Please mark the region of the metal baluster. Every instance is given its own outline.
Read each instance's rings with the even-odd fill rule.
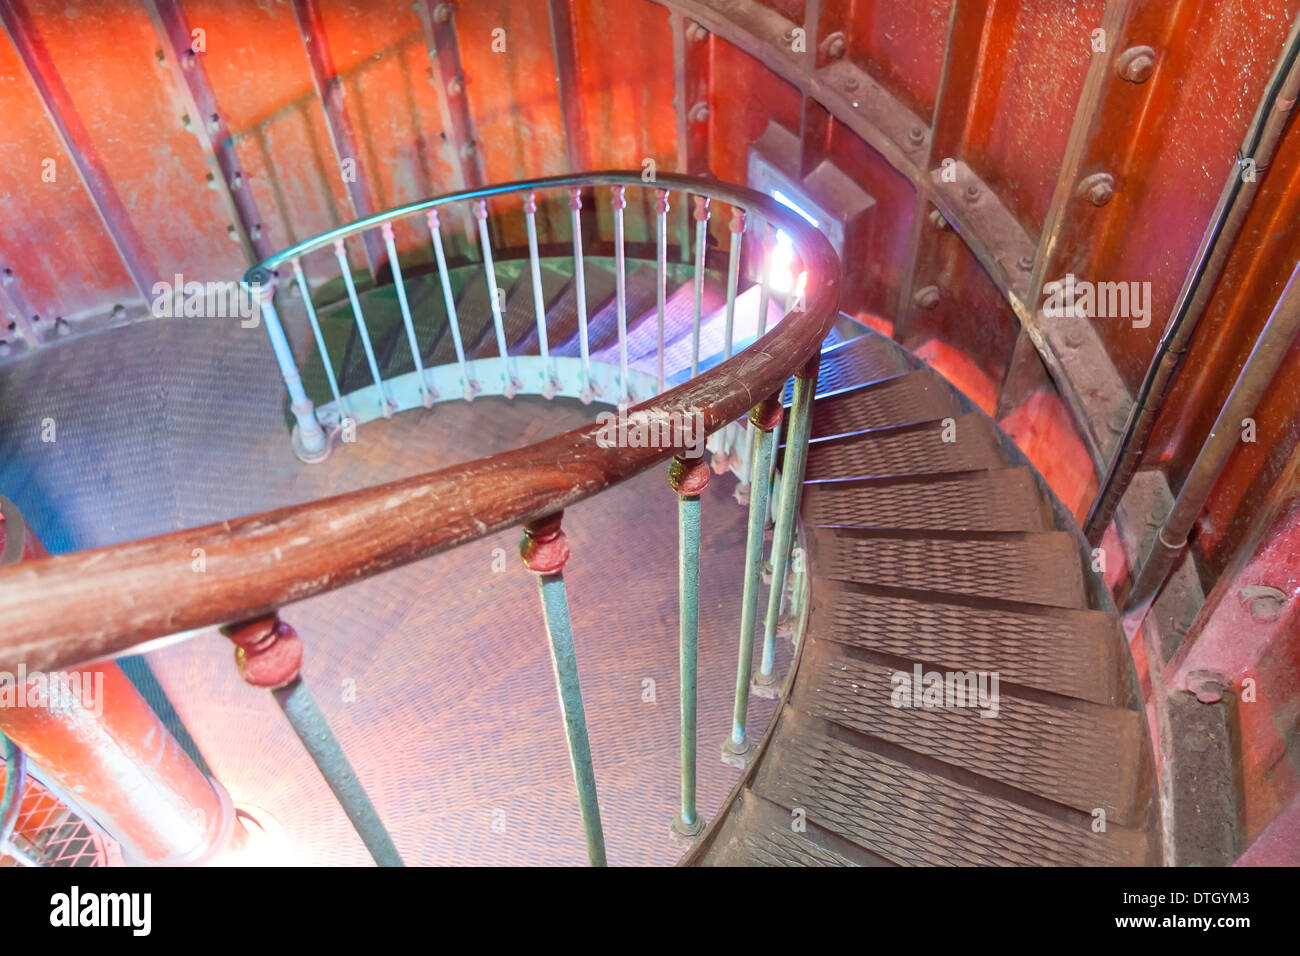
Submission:
[[[487,209],[485,200],[478,200],[475,206],[475,217],[478,222],[478,229],[484,264],[485,276],[489,288],[491,308],[498,347],[503,369],[503,396],[512,399],[521,385],[513,374],[509,358],[502,313],[502,303],[499,298],[491,247],[487,224]]]
[[[563,572],[570,551],[561,524],[563,511],[525,525],[521,551],[525,566],[537,575],[541,600],[565,726],[571,762],[586,839],[590,864],[594,866],[606,866],[606,854],[596,784],[581,692]]]
[[[385,245],[408,341],[420,385],[421,402],[424,407],[431,408],[437,397],[436,391],[428,386],[406,294],[399,261],[395,247],[394,230],[391,222],[385,222],[380,229]]]
[[[710,470],[702,455],[691,458],[679,453],[670,467],[670,484],[678,495],[679,644],[680,700],[681,725],[680,732],[681,798],[680,811],[671,822],[671,832],[680,839],[692,841],[704,830],[705,822],[696,811],[696,794],[697,695],[700,539],[700,496],[709,483]]]
[[[476,394],[481,391],[481,385],[473,378],[466,359],[453,295],[440,232],[440,221],[437,209],[429,209],[426,217],[435,253],[449,326],[452,336],[458,363],[461,371],[463,387],[463,397],[470,402]]]
[[[732,732],[722,743],[722,759],[724,763],[744,769],[752,757],[755,745],[746,738],[746,725],[752,666],[753,644],[760,584],[760,573],[763,562],[763,540],[768,510],[769,486],[766,480],[774,447],[774,430],[780,423],[782,412],[780,392],[762,402],[751,411],[751,481],[745,567],[743,585],[740,635]]]
[[[552,399],[557,391],[557,382],[550,363],[546,323],[546,309],[543,291],[535,218],[536,208],[535,192],[529,191],[524,198],[523,208],[525,213],[529,248],[532,286],[538,334],[539,352],[543,366],[542,377],[543,381],[541,393],[546,399]]]
[[[725,321],[725,346],[724,357],[730,359],[733,349],[735,304],[739,279],[739,268],[741,247],[746,224],[746,212],[733,206],[729,227],[731,238],[729,256]]]
[[[707,224],[710,216],[709,209],[710,198],[706,196],[694,196],[695,205],[694,216],[696,223],[696,267],[695,271],[691,377],[698,375],[699,364],[701,315],[703,306],[703,291],[705,272],[707,241]]]
[[[270,691],[378,866],[403,866],[403,862],[377,812],[310,691],[302,680],[303,643],[293,628],[280,619],[277,613],[221,628],[222,633],[237,646],[235,658],[240,676],[251,686]]]
[[[570,201],[571,219],[574,253],[574,277],[580,341],[580,350],[583,375],[583,387],[580,394],[580,400],[584,403],[590,403],[599,392],[598,388],[592,383],[590,364],[583,249],[580,213],[582,207],[581,190],[574,186],[570,191]]]
[[[313,333],[330,388],[341,420],[351,415],[350,406],[340,393],[331,358],[328,352],[307,282],[298,257],[294,257],[291,262],[296,281]]]
[[[624,246],[624,209],[626,205],[625,186],[615,185],[612,189],[612,199],[615,239],[616,285],[616,305],[619,341],[620,389],[619,405],[627,405],[632,403],[628,384],[627,312],[625,255]]]
[[[333,247],[345,284],[351,306],[374,382],[380,394],[381,411],[384,417],[391,417],[396,409],[396,405],[389,396],[381,375],[348,263],[344,240],[341,238],[334,241]]]
[[[771,554],[771,586],[764,626],[764,636],[759,674],[754,675],[752,690],[758,697],[775,697],[779,694],[774,668],[775,641],[784,586],[802,488],[803,477],[811,428],[812,412],[820,354],[816,354],[800,371],[795,379]]]
[[[330,448],[326,435],[315,414],[314,405],[305,393],[297,367],[274,305],[273,298],[276,278],[267,270],[259,270],[250,291],[257,297],[265,326],[291,402],[290,407],[297,422],[292,439],[295,454],[304,462],[318,462],[328,456]]]
[[[658,189],[656,206],[657,228],[657,260],[658,264],[657,283],[657,368],[658,392],[662,393],[665,388],[665,326],[667,266],[667,228],[666,219],[669,208],[669,193],[667,189]]]
[[[772,251],[775,246],[776,237],[769,223],[763,227],[769,241],[762,244],[760,287],[759,316],[759,336],[767,332],[770,307],[771,290],[770,285],[770,277],[772,261]]]

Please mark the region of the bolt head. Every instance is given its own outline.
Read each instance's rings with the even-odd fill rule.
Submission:
[[[940,297],[939,289],[935,286],[927,286],[918,290],[914,296],[914,303],[921,308],[926,309],[932,309],[938,304]]]
[[[822,45],[822,49],[825,56],[830,59],[839,59],[843,58],[847,51],[847,42],[843,32],[837,31],[826,37]]]
[[[1116,71],[1119,77],[1129,82],[1137,84],[1145,82],[1153,73],[1156,62],[1156,53],[1154,49],[1148,46],[1137,46],[1125,50],[1116,62]]]
[[[1105,206],[1114,196],[1114,179],[1109,173],[1096,173],[1087,177],[1080,182],[1077,193],[1095,206]]]

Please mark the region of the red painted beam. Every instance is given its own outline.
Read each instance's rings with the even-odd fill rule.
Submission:
[[[219,172],[223,195],[240,232],[240,237],[251,263],[267,258],[276,251],[264,225],[247,178],[238,159],[233,136],[221,110],[203,64],[204,55],[192,48],[192,32],[179,0],[145,0],[145,5],[164,50],[168,64],[200,142],[208,153],[208,160]]]
[[[360,141],[346,106],[343,83],[337,72],[328,46],[317,0],[293,0],[293,9],[317,94],[320,99],[337,164],[356,218],[365,218],[378,212],[363,167]],[[371,275],[377,277],[387,258],[382,239],[373,229],[363,234],[363,242]]]

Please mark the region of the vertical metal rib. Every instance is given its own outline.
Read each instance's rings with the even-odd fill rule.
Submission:
[[[665,334],[667,247],[667,228],[666,219],[669,208],[669,193],[667,189],[658,189],[657,194],[656,210],[657,226],[657,391],[661,394],[665,388]]]
[[[310,293],[309,287],[299,261],[296,256],[291,263],[294,274],[318,349],[318,353],[322,362],[331,391],[341,418],[351,415],[350,408],[340,393],[336,377]]]
[[[503,368],[503,394],[510,398],[514,395],[512,370],[510,366],[502,313],[502,305],[499,295],[487,224],[487,209],[485,200],[478,200],[475,207],[475,216],[478,222],[479,239],[483,256],[485,275],[489,290],[491,307],[497,343]]]
[[[391,417],[394,407],[383,382],[348,263],[346,249],[343,239],[336,239],[333,248],[341,271],[373,380],[379,391],[382,410],[385,417]]]
[[[624,210],[626,205],[625,187],[617,185],[612,188],[612,199],[615,239],[616,289],[616,303],[619,343],[620,387],[619,404],[630,401],[628,381],[627,314],[626,273],[624,241]]]
[[[426,217],[435,254],[448,321],[459,366],[461,370],[463,385],[468,396],[477,390],[468,368],[460,330],[456,308],[440,232],[440,221],[437,209],[430,209]]]
[[[305,683],[299,678],[287,686],[273,691],[273,695],[378,866],[399,866],[404,865],[383,823]]]
[[[745,211],[737,207],[733,207],[729,228],[731,235],[729,254],[727,289],[727,298],[725,318],[725,343],[724,358],[730,358],[733,350],[735,305],[738,288],[740,255],[743,235],[745,230]]]
[[[525,195],[524,203],[530,259],[530,267],[539,345],[539,353],[543,361],[543,371],[544,386],[554,378],[550,365],[546,321],[546,308],[544,299],[535,219],[536,207],[535,193],[531,191]]]
[[[432,405],[434,397],[427,383],[421,355],[414,329],[399,262],[395,247],[394,230],[391,222],[386,222],[382,225],[381,230],[386,249],[405,329],[415,368],[418,375],[422,403],[427,407]]]
[[[699,371],[700,332],[703,302],[703,289],[707,243],[707,225],[709,217],[709,197],[696,195],[694,199],[695,203],[696,237],[696,260],[694,290],[694,302],[692,336],[692,354],[691,377],[695,377]]]
[[[591,388],[587,305],[585,283],[583,247],[580,214],[582,206],[581,190],[575,187],[570,189],[570,201],[571,219],[574,253],[574,277],[580,341],[580,349],[584,390],[589,392]]]

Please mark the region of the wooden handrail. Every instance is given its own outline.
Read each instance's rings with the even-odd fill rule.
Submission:
[[[128,651],[158,638],[247,619],[561,510],[633,476],[691,446],[647,448],[600,447],[601,425],[592,424],[525,447],[454,467],[312,502],[128,543],[61,555],[0,569],[0,670],[53,670]],[[652,186],[709,195],[746,208],[790,233],[807,274],[805,311],[793,313],[747,349],[695,379],[632,408],[689,422],[697,412],[707,433],[721,428],[776,392],[818,351],[838,312],[840,272],[837,256],[823,235],[786,208],[760,194],[733,185],[661,174]],[[600,173],[538,180],[460,194],[453,198],[573,185],[643,184],[639,172]],[[401,208],[394,216],[442,202],[441,198]],[[204,571],[195,571],[196,549],[202,549]],[[317,246],[314,239],[290,252]],[[388,213],[365,221],[374,226]]]

